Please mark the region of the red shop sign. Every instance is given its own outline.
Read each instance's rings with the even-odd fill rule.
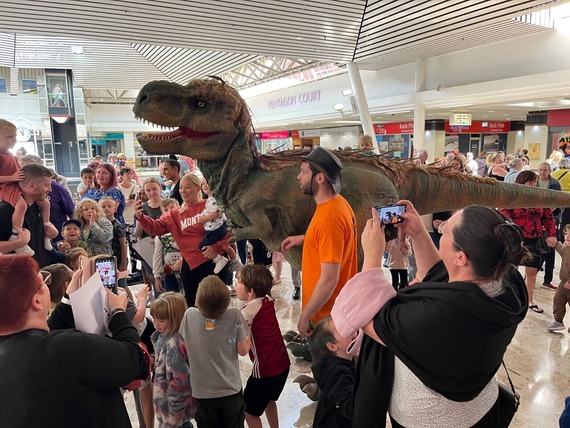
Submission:
[[[289,131],[277,131],[273,132],[262,132],[262,139],[284,139],[289,138]]]
[[[392,123],[380,124],[374,125],[375,132],[377,135],[392,134],[413,134],[414,130],[414,122],[402,122],[400,123]]]
[[[448,120],[445,123],[445,128],[446,132],[451,133],[455,133],[459,132],[464,133],[508,133],[510,130],[510,121],[473,121],[470,126],[450,126]]]

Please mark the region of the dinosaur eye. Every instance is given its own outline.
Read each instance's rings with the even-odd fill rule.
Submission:
[[[206,101],[202,99],[197,98],[195,98],[191,100],[191,105],[196,108],[202,109],[206,107]]]

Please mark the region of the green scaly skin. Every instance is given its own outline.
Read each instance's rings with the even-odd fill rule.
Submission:
[[[305,233],[315,208],[313,198],[303,194],[296,178],[302,161],[297,157],[301,152],[271,155],[259,155],[253,141],[253,130],[247,106],[236,90],[215,79],[193,80],[185,86],[165,81],[151,81],[142,89],[133,110],[137,117],[161,126],[178,129],[169,133],[139,133],[136,138],[148,153],[157,154],[177,153],[196,159],[201,172],[207,180],[218,203],[233,224],[231,230],[235,239],[261,239],[270,249],[279,250],[282,242],[287,236]],[[558,207],[570,207],[570,195],[560,192],[500,182],[486,178],[474,177],[432,167],[417,166],[408,161],[398,161],[335,151],[343,163],[341,193],[350,203],[357,217],[358,230],[362,231],[366,221],[371,215],[371,207],[389,205],[403,199],[411,200],[421,214],[455,210],[474,204],[506,208],[539,206]],[[301,265],[301,248],[295,248],[284,255],[298,269]]]

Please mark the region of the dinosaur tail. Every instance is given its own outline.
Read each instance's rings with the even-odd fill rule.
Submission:
[[[515,184],[499,182],[485,178],[470,177],[463,179],[449,174],[441,175],[421,170],[414,170],[407,178],[406,182],[398,188],[401,198],[414,201],[414,207],[422,214],[460,209],[469,205],[480,205],[504,208],[531,207],[570,207],[570,194],[563,192]],[[426,195],[437,195],[434,197],[426,198]]]

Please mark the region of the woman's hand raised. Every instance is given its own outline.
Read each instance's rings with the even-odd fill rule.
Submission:
[[[422,219],[411,202],[407,200],[401,200],[396,203],[399,205],[404,205],[406,208],[406,212],[402,213],[401,216],[404,220],[404,222],[395,225],[395,227],[401,229],[404,234],[412,237],[413,238],[425,232],[425,227]]]
[[[380,225],[380,221],[376,209],[372,207],[372,218],[368,220],[361,236],[361,244],[363,248],[364,258],[362,270],[366,270],[381,267],[383,255],[386,244],[384,231],[385,227]]]

